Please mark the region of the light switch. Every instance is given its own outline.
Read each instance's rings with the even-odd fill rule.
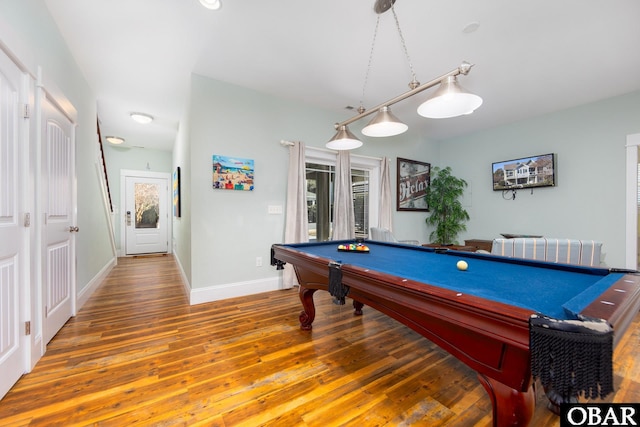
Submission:
[[[280,205],[269,205],[268,208],[268,214],[282,214],[283,212],[283,207]]]

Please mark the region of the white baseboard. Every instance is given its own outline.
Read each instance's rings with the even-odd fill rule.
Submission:
[[[189,297],[191,293],[191,287],[189,282],[182,265],[178,256],[174,256],[174,259],[176,262],[181,275],[182,280],[185,293],[186,296]]]
[[[193,305],[249,295],[278,290],[282,289],[282,276],[279,276],[263,279],[226,284],[193,289],[190,290],[190,304]]]
[[[90,280],[88,284],[78,293],[76,301],[76,312],[80,310],[85,303],[86,303],[93,293],[117,264],[117,258],[114,258],[105,265],[96,276]]]

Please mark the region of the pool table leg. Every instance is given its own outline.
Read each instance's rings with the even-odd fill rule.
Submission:
[[[532,385],[526,392],[521,392],[491,378],[479,373],[478,377],[491,399],[493,408],[493,425],[501,427],[504,426],[527,426],[532,418],[535,407],[535,396]]]
[[[354,313],[356,315],[362,315],[363,313],[362,309],[364,305],[364,304],[354,299],[353,301]]]
[[[312,324],[315,318],[315,307],[313,299],[313,296],[317,289],[310,289],[300,285],[299,288],[299,295],[303,308],[299,316],[300,326],[301,330],[312,330]],[[363,313],[362,309],[364,304],[353,299],[354,315],[362,315]]]
[[[315,307],[313,299],[313,295],[317,289],[308,289],[301,285],[299,287],[299,295],[303,308],[299,316],[300,326],[301,330],[312,330],[312,324],[315,318]]]

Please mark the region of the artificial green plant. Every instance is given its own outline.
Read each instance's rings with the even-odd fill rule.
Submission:
[[[468,183],[464,180],[456,177],[451,174],[451,168],[448,166],[442,169],[435,167],[431,169],[432,175],[430,184],[426,192],[426,201],[430,214],[425,220],[428,225],[435,226],[435,230],[431,232],[429,237],[432,243],[444,245],[456,244],[456,238],[458,234],[466,229],[465,221],[469,220],[469,216],[467,212],[463,207],[460,200]]]

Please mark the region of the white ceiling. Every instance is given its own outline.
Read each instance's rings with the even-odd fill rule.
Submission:
[[[373,10],[374,0],[222,0],[223,7],[216,12],[203,8],[197,0],[44,0],[97,98],[102,135],[124,136],[127,145],[171,150],[187,97],[191,72],[204,76],[335,111],[337,122],[355,114],[344,109],[347,105],[357,107],[361,100],[377,15]],[[393,112],[414,128],[438,140],[634,91],[640,89],[640,0],[456,0],[397,0],[395,9],[417,79],[424,83],[458,67],[463,60],[476,64],[468,76],[459,78],[461,85],[484,98],[484,104],[473,115],[450,119],[433,120],[419,117],[414,110],[429,91],[395,105]],[[380,24],[363,103],[368,108],[407,91],[411,76],[391,11],[380,15]],[[128,118],[131,111],[145,112],[157,117],[151,125],[140,125]],[[479,22],[478,30],[470,34],[462,31],[471,22]],[[333,135],[333,123],[327,123],[327,140]]]

